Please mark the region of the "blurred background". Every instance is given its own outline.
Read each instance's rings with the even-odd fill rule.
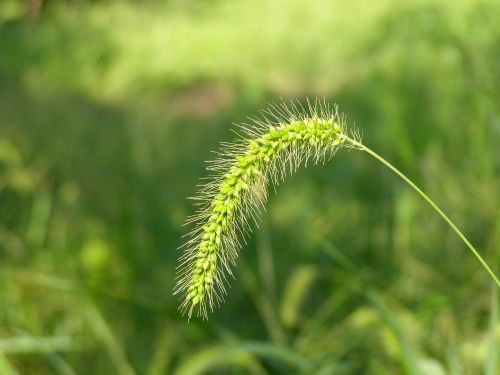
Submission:
[[[320,96],[338,104],[350,124],[360,128],[365,143],[396,164],[437,201],[467,235],[498,274],[500,249],[500,2],[491,0],[464,1],[216,0],[111,1],[0,0],[0,374],[318,374],[500,374],[500,329],[498,292],[474,257],[432,210],[393,174],[363,153],[342,151],[329,164],[300,170],[272,193],[262,223],[243,249],[226,303],[205,321],[180,317],[172,290],[185,218],[194,211],[190,201],[219,142],[233,139],[230,129],[273,101]]]

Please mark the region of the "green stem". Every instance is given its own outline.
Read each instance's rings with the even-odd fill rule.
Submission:
[[[500,288],[500,281],[479,253],[460,230],[453,222],[438,206],[435,202],[398,169],[378,154],[361,143],[345,135],[344,139],[356,148],[366,152],[390,169],[410,186],[431,205],[434,210],[444,219],[471,251],[498,286]]]

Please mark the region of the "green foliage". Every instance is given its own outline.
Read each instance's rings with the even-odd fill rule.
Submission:
[[[0,1],[0,372],[31,374],[113,373],[314,374],[403,373],[442,374],[495,373],[498,369],[498,299],[488,278],[456,236],[421,200],[390,174],[359,153],[340,153],[328,168],[304,168],[272,193],[262,227],[247,242],[227,303],[206,322],[182,320],[172,293],[184,221],[192,209],[185,196],[195,194],[196,179],[204,174],[202,160],[214,159],[210,151],[218,142],[232,139],[228,127],[280,97],[325,96],[327,101],[336,103],[363,132],[363,140],[403,170],[445,209],[497,273],[500,242],[500,130],[499,121],[500,7],[495,1],[381,1],[279,0],[245,1],[47,1],[38,20],[25,18],[24,1]]]

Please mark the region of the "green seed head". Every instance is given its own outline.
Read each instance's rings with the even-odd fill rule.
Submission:
[[[211,310],[224,299],[227,275],[232,275],[231,269],[234,265],[241,245],[239,233],[248,234],[250,230],[250,220],[257,220],[265,202],[268,183],[277,184],[289,173],[293,173],[300,165],[309,161],[317,163],[332,157],[345,140],[344,120],[338,115],[336,107],[331,107],[323,102],[316,101],[305,108],[296,103],[273,105],[267,110],[262,112],[263,118],[239,127],[241,138],[233,144],[225,145],[224,149],[219,153],[220,157],[206,169],[215,173],[213,179],[200,190],[199,196],[195,198],[199,204],[199,211],[187,221],[194,226],[184,247],[185,251],[180,261],[175,293],[181,296],[181,311],[191,317],[194,312],[203,317],[207,318],[207,307]]]

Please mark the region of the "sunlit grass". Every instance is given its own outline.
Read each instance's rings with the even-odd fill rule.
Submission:
[[[313,168],[301,171],[272,195],[263,225],[246,247],[245,261],[237,265],[243,276],[233,284],[231,300],[206,323],[184,323],[171,294],[182,222],[191,210],[185,196],[191,195],[216,142],[230,140],[229,123],[246,121],[244,116],[281,97],[324,96],[338,103],[354,124],[365,129],[363,139],[412,177],[453,217],[497,272],[500,239],[499,120],[500,84],[498,75],[500,7],[493,1],[248,1],[144,1],[49,2],[39,22],[21,20],[24,5],[17,1],[0,1],[0,339],[1,343],[29,342],[31,350],[0,352],[0,372],[36,374],[109,373],[190,374],[211,369],[213,373],[285,374],[302,367],[309,374],[407,373],[494,374],[498,373],[498,297],[491,293],[491,284],[451,231],[399,182],[356,153],[340,154],[333,168]],[[48,338],[69,340],[42,353],[38,345]],[[64,350],[67,343],[77,344],[72,351]]]

